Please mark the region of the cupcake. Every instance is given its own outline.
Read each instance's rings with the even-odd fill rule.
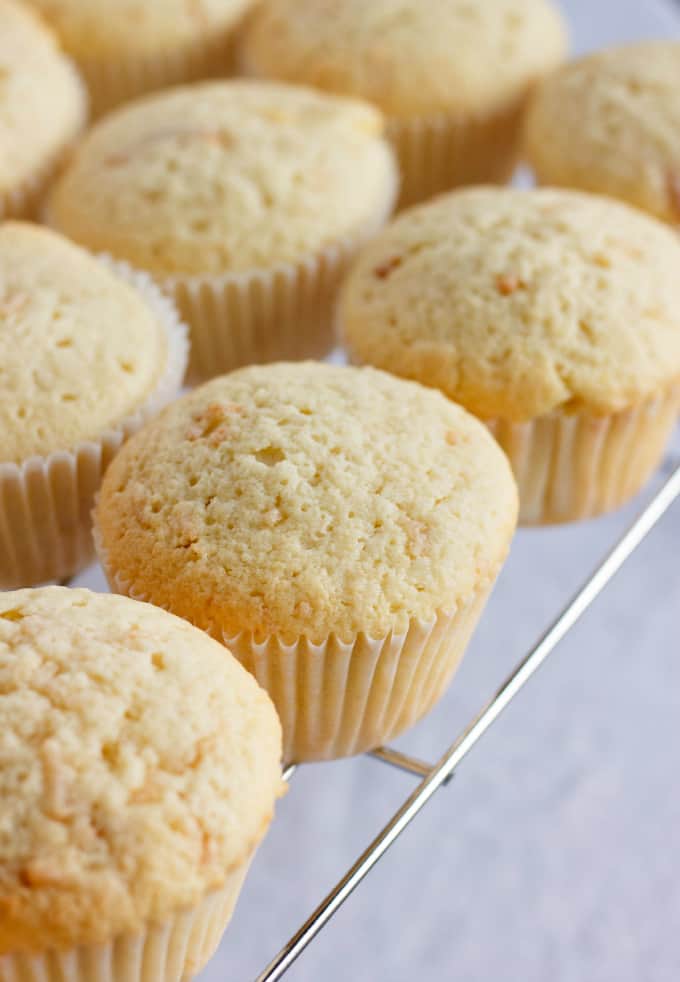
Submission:
[[[559,65],[566,52],[566,29],[552,0],[369,0],[266,0],[249,21],[240,50],[241,67],[248,74],[312,85],[330,92],[364,98],[379,106],[388,117],[388,131],[401,163],[403,207],[457,186],[481,182],[507,182],[516,167],[527,98],[535,82]]]
[[[50,231],[34,225],[10,222],[0,225],[0,589],[11,589],[72,576],[92,559],[90,511],[104,470],[125,439],[178,391],[188,359],[186,334],[169,303],[145,277],[100,261]]]
[[[526,524],[558,523],[593,517],[624,504],[643,486],[658,465],[680,409],[680,242],[664,225],[620,203],[579,192],[480,188],[460,191],[404,214],[363,252],[347,282],[340,304],[339,325],[352,359],[437,388],[488,424],[511,461],[520,489],[521,521]]]
[[[280,727],[270,700],[223,646],[169,613],[121,597],[52,587],[0,594],[0,795],[2,802],[0,844],[0,979],[50,982],[180,982],[194,977],[211,957],[230,918],[251,858],[271,820],[274,803],[282,788],[280,764]]]
[[[122,102],[156,89],[212,76],[228,74],[233,67],[233,39],[242,18],[254,0],[133,0],[28,0],[48,21],[60,38],[65,49],[78,64],[89,87],[94,115],[101,115]]]
[[[85,123],[87,111],[85,90],[73,66],[60,51],[52,35],[38,18],[22,5],[10,0],[0,0],[0,218],[32,216],[50,179]]]
[[[526,150],[528,159],[541,183],[593,191],[624,200],[673,225],[680,225],[680,41],[647,41],[606,50],[570,63],[538,90],[527,119]]]
[[[389,145],[382,139],[383,123],[380,114],[370,106],[291,86],[252,82],[218,82],[176,89],[128,106],[94,128],[55,187],[47,210],[50,223],[85,247],[109,252],[152,274],[173,297],[191,329],[193,379],[206,379],[244,364],[325,355],[333,344],[332,307],[341,276],[360,243],[384,223],[396,197],[396,168]]]
[[[372,370],[307,363],[251,367],[209,383],[175,403],[130,442],[108,471],[95,513],[98,552],[112,589],[172,610],[223,641],[270,694],[282,720],[285,760],[292,762],[336,758],[372,749],[411,726],[437,702],[451,679],[507,553],[516,522],[516,490],[507,462],[484,426],[440,394]]]

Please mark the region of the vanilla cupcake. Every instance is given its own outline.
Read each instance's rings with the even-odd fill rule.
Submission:
[[[249,863],[270,822],[276,797],[282,792],[280,726],[270,700],[223,646],[167,612],[120,597],[52,587],[0,594],[0,797],[3,803],[0,830],[0,979],[52,982],[182,982],[194,977],[211,957],[230,918]]]
[[[90,512],[104,470],[125,439],[179,390],[187,361],[187,335],[171,305],[145,277],[111,264],[107,265],[48,230],[33,225],[11,222],[0,225],[0,589],[13,589],[73,575],[93,558]]]
[[[85,123],[87,112],[85,89],[71,63],[60,51],[53,36],[38,18],[22,5],[11,0],[0,0],[0,218],[32,216],[50,179]]]
[[[48,220],[64,233],[89,248],[106,251],[152,274],[173,297],[192,330],[193,378],[208,378],[247,363],[325,355],[333,345],[332,308],[339,282],[359,244],[382,225],[392,209],[397,187],[396,166],[384,138],[381,114],[368,105],[285,85],[251,82],[220,82],[175,89],[127,107],[93,128],[52,193]]]
[[[541,183],[589,190],[624,200],[673,225],[680,225],[680,41],[646,41],[605,50],[568,64],[538,91],[528,116],[526,140],[527,157]]]
[[[507,461],[483,426],[440,394],[375,371],[307,363],[248,368],[205,385],[173,405],[132,440],[108,471],[96,510],[98,553],[113,589],[164,607],[190,620],[226,644],[271,695],[284,726],[284,759],[297,762],[345,756],[373,748],[411,726],[435,704],[449,683],[507,553],[516,522],[516,490]]]
[[[242,18],[252,5],[252,0],[94,0],[28,0],[54,28],[66,50],[78,64],[89,87],[94,115],[100,115],[122,102],[156,89],[212,76],[229,74],[233,67],[233,40]]]
[[[250,19],[240,50],[241,67],[249,74],[312,85],[330,92],[364,98],[379,106],[389,119],[388,131],[399,157],[402,173],[402,207],[457,186],[485,181],[503,183],[511,177],[516,165],[527,98],[535,82],[560,64],[566,52],[566,31],[562,20],[551,0],[368,0],[265,0]]]
[[[404,214],[363,252],[347,282],[340,305],[340,329],[353,361],[368,363],[437,388],[488,423],[511,461],[520,488],[521,520],[528,525],[590,518],[622,505],[642,487],[658,465],[680,409],[680,244],[674,234],[660,223],[618,202],[578,192],[481,188],[457,192]]]

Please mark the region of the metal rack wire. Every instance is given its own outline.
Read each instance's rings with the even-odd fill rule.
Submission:
[[[375,751],[372,757],[421,779],[416,788],[352,866],[295,934],[257,978],[254,982],[276,982],[284,976],[299,957],[439,789],[451,780],[458,766],[590,607],[680,496],[680,455],[668,461],[665,468],[666,481],[649,504],[538,641],[472,721],[436,763],[430,764],[388,748]],[[291,766],[284,776],[289,780],[297,769]]]

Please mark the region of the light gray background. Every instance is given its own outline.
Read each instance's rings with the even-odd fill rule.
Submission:
[[[442,790],[288,975],[292,982],[439,982],[674,982],[680,978],[680,782],[677,777],[680,718],[680,508],[678,504],[580,626],[468,759],[449,788]],[[255,862],[235,916],[219,952],[200,982],[250,982],[307,916],[412,789],[414,780],[367,759],[301,769]],[[399,743],[410,752],[435,760],[486,700],[641,507],[640,501],[623,514],[576,528],[522,533],[452,690],[431,717]],[[577,51],[640,36],[680,35],[680,18],[664,0],[565,0]],[[94,571],[80,581],[103,589],[101,574]]]

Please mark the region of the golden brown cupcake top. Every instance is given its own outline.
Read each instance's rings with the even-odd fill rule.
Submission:
[[[312,85],[329,91],[365,98],[377,104],[387,115],[406,118],[441,113],[483,113],[515,100],[532,82],[554,68],[563,59],[566,47],[566,29],[556,7],[548,0],[336,0],[268,0],[255,11],[243,42],[243,65],[252,74]]]
[[[140,292],[84,250],[46,229],[28,223],[8,222],[0,225],[0,462],[22,462],[32,455],[72,449],[77,443],[96,438],[142,408],[167,370],[169,352],[165,325]]]
[[[529,114],[526,141],[528,157],[542,183],[578,188],[610,195],[628,202],[670,223],[680,224],[680,40],[640,42],[609,49],[578,60],[564,67],[539,90]]]
[[[42,172],[74,138],[84,123],[87,109],[85,91],[72,65],[60,51],[54,37],[39,18],[23,5],[10,0],[0,0],[0,196],[15,191]]]
[[[274,801],[281,789],[280,768],[281,734],[278,719],[266,694],[223,646],[171,614],[129,599],[60,588],[0,593],[0,953],[105,942],[199,903],[207,893],[222,886],[231,870],[247,860],[270,822]]]
[[[77,58],[83,56],[89,59],[114,56],[118,53],[155,54],[183,46],[205,36],[209,38],[214,31],[234,25],[253,4],[253,0],[112,0],[27,0],[30,4],[37,8],[58,34],[66,49]]]
[[[530,419],[561,409],[607,415],[662,393],[680,379],[680,241],[667,227],[634,209],[610,199],[573,191],[478,188],[453,193],[405,213],[365,248],[347,282],[340,305],[339,324],[352,358],[434,386],[481,418]]]
[[[395,198],[397,181],[396,166],[383,134],[383,119],[369,104],[333,97],[295,86],[232,80],[181,87],[133,103],[100,122],[84,139],[71,164],[53,190],[49,207],[50,223],[85,246],[109,252],[159,276],[177,274],[219,274],[300,261],[351,236],[363,235],[386,219]]]
[[[308,363],[248,368],[202,386],[165,411],[126,446],[107,472],[96,514],[103,561],[114,585],[181,614],[220,636],[234,637],[239,632],[323,641],[332,633],[349,640],[361,631],[376,637],[405,630],[411,617],[430,621],[441,608],[450,611],[469,601],[494,578],[507,553],[517,514],[516,488],[506,459],[483,425],[436,392],[375,371]]]

